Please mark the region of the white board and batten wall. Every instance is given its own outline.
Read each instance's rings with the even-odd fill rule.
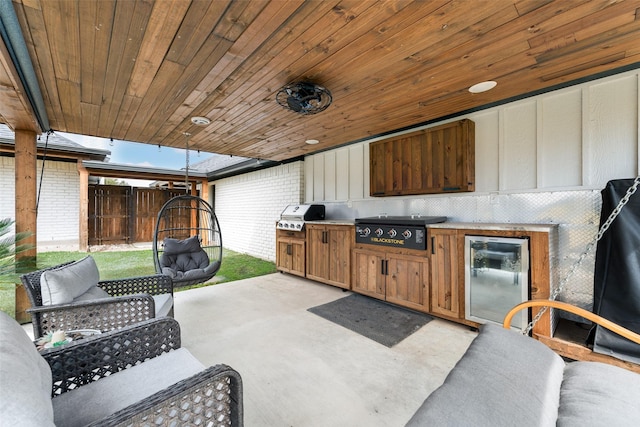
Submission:
[[[611,179],[635,177],[639,173],[638,151],[639,71],[633,71],[559,90],[448,120],[453,121],[467,118],[475,122],[476,194],[490,193],[593,189],[600,189]],[[383,138],[382,137],[309,156],[305,160],[305,203],[337,203],[360,202],[374,199],[369,196],[369,143]],[[438,122],[422,128],[433,127],[447,122]],[[404,133],[412,132],[421,128],[414,128]],[[423,197],[443,197],[435,195]]]

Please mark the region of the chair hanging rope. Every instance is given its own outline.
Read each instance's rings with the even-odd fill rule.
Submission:
[[[38,188],[37,198],[36,203],[36,218],[38,214],[39,202],[41,193],[45,166],[47,154],[49,136],[54,132],[50,130],[46,133],[45,147],[44,147],[42,163],[41,171],[40,176],[40,180]]]

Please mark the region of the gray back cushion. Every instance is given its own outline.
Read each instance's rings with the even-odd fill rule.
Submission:
[[[41,292],[43,305],[62,304],[70,303],[76,298],[80,296],[97,285],[99,281],[99,272],[94,260],[91,256],[87,257],[61,267],[43,272],[41,276]]]
[[[568,364],[565,370],[561,393],[561,398],[557,425],[562,427],[575,426],[605,426],[609,427],[640,426],[640,375],[622,368],[596,362],[573,362]]]
[[[50,367],[37,351],[35,346],[21,326],[13,319],[5,313],[0,310],[0,425],[5,426],[53,426],[53,412],[51,399],[52,387],[52,379]]]

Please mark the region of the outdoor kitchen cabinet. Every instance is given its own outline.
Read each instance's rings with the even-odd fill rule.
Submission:
[[[366,249],[358,246],[352,250],[352,290],[356,292],[419,311],[426,312],[429,307],[429,259],[424,255],[411,255],[389,251],[383,251],[379,249]]]
[[[431,313],[449,318],[464,319],[464,272],[459,270],[464,267],[463,249],[458,248],[460,242],[457,229],[428,229],[431,242]]]
[[[280,230],[276,230],[276,268],[280,271],[304,277],[306,273],[305,269],[306,265],[306,250],[305,234],[302,232]]]
[[[351,248],[355,239],[353,225],[328,225],[316,223],[306,223],[307,246],[306,277],[311,279],[346,289],[350,289],[351,270],[350,261]]]
[[[470,192],[475,190],[475,134],[473,121],[465,119],[393,138],[376,142],[370,144],[370,195],[374,197],[379,196],[389,196],[457,192]]]

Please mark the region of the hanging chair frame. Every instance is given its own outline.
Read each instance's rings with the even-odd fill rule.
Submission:
[[[201,198],[193,195],[180,195],[172,198],[166,202],[158,213],[153,240],[153,250],[154,264],[157,274],[167,274],[167,266],[162,263],[165,252],[166,239],[174,239],[179,242],[184,242],[188,239],[197,236],[201,248],[206,254],[209,260],[209,266],[199,271],[200,269],[187,272],[180,272],[178,276],[172,278],[175,287],[180,287],[203,283],[211,279],[219,270],[222,260],[222,236],[217,218],[211,205]]]

